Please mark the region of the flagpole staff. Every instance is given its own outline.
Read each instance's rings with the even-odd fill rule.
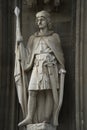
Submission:
[[[20,24],[20,9],[16,6],[15,10],[14,11],[16,18],[16,37],[15,52],[15,61],[17,65],[16,69],[15,67],[17,73],[17,71],[19,71],[21,85],[19,86],[20,87],[18,91],[17,89],[18,93],[19,103],[20,103],[22,110],[24,118],[26,115],[26,108],[27,110],[26,105],[27,104],[26,91],[25,79],[24,66],[24,61],[22,60],[24,60],[22,55],[23,47],[22,49],[23,45],[23,38],[21,33]],[[16,86],[18,87],[17,85],[19,85],[18,83]],[[18,69],[17,68],[18,66]]]

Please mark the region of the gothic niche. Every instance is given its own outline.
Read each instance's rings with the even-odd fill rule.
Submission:
[[[51,12],[49,11],[58,12],[60,9],[60,7],[63,1],[64,0],[24,0],[23,3],[27,5],[28,5],[29,9],[34,10],[35,10],[39,11],[43,9],[48,11]]]

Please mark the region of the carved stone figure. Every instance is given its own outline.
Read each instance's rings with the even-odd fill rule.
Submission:
[[[21,107],[23,112],[24,120],[17,125],[20,126],[25,126],[31,124],[37,124],[44,123],[49,124],[53,126],[57,126],[58,124],[58,118],[60,109],[62,104],[63,96],[64,80],[65,72],[63,52],[61,46],[59,35],[53,31],[52,31],[51,27],[52,27],[50,16],[50,14],[46,11],[41,11],[36,14],[36,22],[38,27],[38,31],[31,36],[30,35],[29,40],[27,46],[28,47],[24,47],[23,40],[20,32],[20,28],[18,16],[20,16],[16,14],[19,14],[17,8],[15,12],[15,13],[17,17],[17,28],[16,33],[17,31],[16,37],[17,41],[16,39],[15,64],[15,80],[17,88],[18,96]]]

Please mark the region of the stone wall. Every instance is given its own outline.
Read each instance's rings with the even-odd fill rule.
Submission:
[[[13,9],[14,3],[12,2],[15,2],[10,0],[4,1],[6,0],[1,0],[0,3],[0,129],[3,130],[7,129],[10,130],[16,130],[17,128],[16,124],[17,124],[18,119],[17,108],[18,110],[18,105],[16,97],[16,93],[15,89],[13,73],[14,67],[14,35],[14,14]]]

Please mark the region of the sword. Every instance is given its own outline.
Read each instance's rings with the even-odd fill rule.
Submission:
[[[57,119],[59,118],[59,115],[62,104],[63,100],[64,86],[64,82],[66,70],[62,69],[61,68],[59,72],[60,76],[60,83],[59,96],[59,100],[58,104],[57,109],[55,112],[54,123],[56,125],[60,124],[59,123]]]
[[[62,69],[59,71],[60,77],[60,87],[59,98],[58,111],[58,115],[59,117],[59,113],[62,105],[63,99],[64,87],[64,82],[66,71],[67,70]]]

